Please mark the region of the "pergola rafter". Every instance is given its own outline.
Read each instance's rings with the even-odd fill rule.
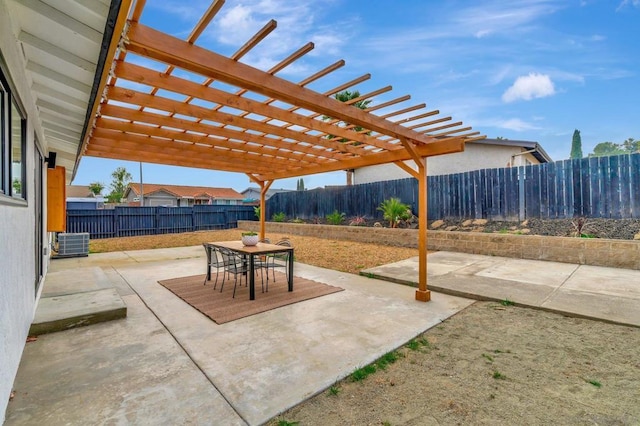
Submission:
[[[362,94],[344,103],[334,99],[334,95],[369,80],[372,76],[367,73],[321,92],[306,87],[343,67],[346,62],[339,60],[295,83],[276,75],[315,48],[312,43],[305,44],[264,72],[239,61],[276,29],[276,21],[270,21],[228,58],[194,44],[223,6],[224,0],[214,1],[186,39],[182,40],[144,25],[141,21],[145,1],[124,0],[116,28],[122,29],[121,39],[114,38],[107,52],[112,57],[105,66],[98,89],[101,94],[92,109],[92,119],[81,149],[81,155],[220,170],[245,174],[261,188],[261,203],[263,207],[266,192],[274,180],[389,163],[394,163],[420,181],[419,217],[420,278],[416,299],[429,300],[426,277],[426,157],[462,151],[466,142],[484,137],[448,117],[433,118],[441,113],[437,110],[427,110],[424,103],[387,111],[411,98],[407,95],[377,103],[377,98],[391,91],[391,86],[385,86]],[[127,52],[164,64],[163,70],[159,71],[128,61]],[[363,100],[374,100],[373,104],[362,110],[352,105]],[[264,234],[264,207],[261,211],[261,233]],[[417,170],[406,164],[408,160],[415,162]],[[178,71],[187,75],[190,79],[175,75]],[[201,76],[202,81],[192,81],[192,76]]]

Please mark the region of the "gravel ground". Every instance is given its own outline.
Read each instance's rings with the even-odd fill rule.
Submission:
[[[296,261],[321,267],[351,273],[358,274],[360,270],[398,261],[419,255],[417,249],[394,247],[378,244],[368,244],[360,243],[281,234],[267,234],[273,243],[284,237],[290,238],[295,248],[295,255]],[[211,241],[239,240],[243,230],[233,229],[218,231],[203,231],[186,233],[90,240],[89,248],[91,253],[189,246],[199,245],[204,242]]]
[[[515,221],[486,221],[460,220],[430,221],[429,229],[456,231],[494,232],[555,236],[569,236],[574,237],[577,233],[596,238],[621,239],[629,240],[640,239],[640,219],[591,219],[577,218],[575,219],[557,219],[551,220],[531,219],[521,222]]]

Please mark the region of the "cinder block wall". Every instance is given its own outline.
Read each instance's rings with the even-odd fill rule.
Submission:
[[[438,231],[428,230],[428,249],[538,260],[556,261],[560,262],[640,270],[640,241],[521,235],[468,232]],[[266,226],[267,232],[371,243],[418,248],[418,230],[344,226],[267,222]],[[259,223],[254,221],[238,221],[238,228],[259,231]]]

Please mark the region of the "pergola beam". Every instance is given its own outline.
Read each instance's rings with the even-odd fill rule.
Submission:
[[[273,180],[341,170],[359,168],[363,167],[413,159],[413,157],[407,150],[402,149],[390,152],[380,152],[354,158],[328,162],[322,165],[305,167],[301,167],[290,172],[274,172],[262,175],[262,178]],[[465,142],[463,138],[455,139],[440,141],[426,145],[422,145],[415,148],[416,154],[420,157],[425,157],[445,154],[463,151]]]
[[[133,64],[118,61],[115,71],[118,78],[138,83],[145,84],[191,96],[211,102],[260,115],[327,134],[331,134],[366,144],[370,144],[385,149],[389,149],[394,146],[370,136],[357,134],[326,122],[301,115],[234,94],[227,93],[221,90],[200,85],[178,77],[164,75],[155,71]],[[307,135],[305,141],[339,151],[354,153],[358,153],[362,150],[327,139]],[[314,142],[309,142],[312,137]],[[296,138],[300,134],[296,132]]]
[[[164,62],[206,76],[274,98],[293,105],[333,117],[377,132],[395,137],[412,139],[425,144],[433,142],[433,138],[419,134],[399,125],[384,120],[360,110],[343,104],[337,100],[325,97],[315,92],[274,76],[269,75],[257,69],[188,43],[138,23],[130,23],[128,49],[140,55]]]
[[[198,134],[165,128],[145,125],[133,122],[111,119],[103,117],[97,121],[97,126],[93,133],[103,130],[116,130],[126,136],[130,134],[137,135],[146,135],[159,138],[169,139],[177,141],[188,142],[231,150],[244,151],[261,155],[265,155],[291,161],[298,162],[320,164],[327,161],[318,157],[265,145],[249,144],[243,141],[234,141],[228,138],[224,139],[207,135]]]

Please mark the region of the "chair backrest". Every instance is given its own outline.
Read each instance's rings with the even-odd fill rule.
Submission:
[[[220,252],[222,259],[222,264],[227,268],[237,269],[238,264],[241,260],[240,256],[233,251],[225,248],[219,247],[218,250]]]
[[[276,245],[291,247],[292,246],[290,241],[287,239],[283,239],[277,242],[276,241]]]
[[[211,264],[212,256],[212,251],[216,249],[207,243],[203,243],[203,246],[205,250],[207,258],[207,264]]]
[[[270,244],[271,243],[269,238],[264,238],[260,240],[259,241],[259,242],[264,243]]]

